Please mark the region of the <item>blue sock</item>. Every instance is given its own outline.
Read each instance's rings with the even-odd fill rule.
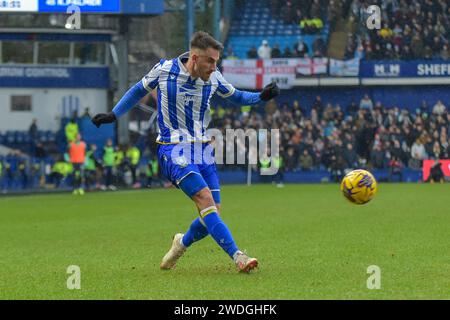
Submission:
[[[203,213],[203,220],[206,225],[207,229],[211,235],[214,239],[225,252],[233,259],[233,255],[238,251],[238,249],[232,237],[231,233],[228,228],[217,213],[217,212],[209,210],[211,211]]]
[[[193,243],[202,239],[208,235],[209,234],[207,229],[201,222],[200,218],[196,218],[192,223],[190,227],[183,237],[182,242],[185,247],[188,247]]]

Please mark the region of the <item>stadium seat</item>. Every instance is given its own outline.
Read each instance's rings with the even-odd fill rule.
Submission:
[[[5,135],[5,140],[6,144],[10,145],[14,143],[15,139],[14,132],[12,131],[7,131]]]
[[[25,139],[24,136],[25,136],[24,132],[20,131],[15,131],[14,134],[14,143],[20,145],[18,144],[23,144]]]
[[[236,56],[242,58],[246,58],[246,53],[252,45],[259,47],[263,39],[267,39],[272,47],[275,43],[279,43],[281,48],[287,46],[292,49],[302,32],[298,24],[285,24],[282,19],[272,14],[269,5],[268,1],[263,0],[261,1],[246,1],[241,9],[236,11],[230,30],[226,47],[232,47]],[[326,23],[321,33],[326,42],[329,32],[329,27]],[[310,49],[314,40],[305,40]],[[239,45],[234,41],[239,38]],[[276,40],[270,39],[276,37]]]

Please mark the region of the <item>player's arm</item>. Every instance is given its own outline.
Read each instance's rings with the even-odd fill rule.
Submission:
[[[262,101],[268,101],[277,96],[278,96],[280,91],[276,83],[271,83],[266,86],[261,92],[253,93],[255,92],[242,91],[235,89],[234,93],[227,98],[233,103],[243,105],[250,105],[258,103]]]
[[[226,81],[220,73],[218,75],[218,87],[217,91],[219,95],[231,101],[232,103],[240,105],[250,105],[258,103],[262,101],[268,101],[280,94],[280,91],[278,87],[274,82],[267,85],[264,88],[261,92],[256,92],[242,91],[234,88],[230,83]]]
[[[158,84],[160,72],[160,68],[162,64],[161,62],[156,65],[153,68],[144,78],[129,89],[116,105],[111,112],[107,113],[102,113],[95,115],[92,119],[93,124],[98,128],[102,124],[111,123],[115,121],[122,115],[129,111],[132,108],[144,97],[155,88]]]

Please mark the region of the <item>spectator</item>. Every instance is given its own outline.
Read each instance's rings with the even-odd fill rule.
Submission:
[[[389,151],[391,159],[395,158],[394,157],[403,162],[407,161],[403,150],[401,147],[400,141],[396,139],[394,139],[393,143]]]
[[[358,158],[356,153],[351,143],[347,143],[346,148],[346,152],[345,150],[344,157],[345,161],[346,169],[354,169],[358,167]]]
[[[357,113],[359,109],[358,106],[354,100],[349,104],[351,105],[347,106],[347,110],[346,110],[348,114],[352,116],[356,115],[356,113]]]
[[[424,54],[424,46],[423,41],[420,35],[421,34],[416,33],[413,37],[412,39],[411,46],[411,50],[414,58],[417,59],[421,58]]]
[[[57,160],[53,166],[52,167],[50,177],[50,181],[54,184],[55,188],[60,188],[63,183],[64,179],[67,178],[68,175],[72,173],[72,166],[71,164],[66,162],[62,156],[59,156]]]
[[[375,144],[373,150],[372,148],[371,157],[371,163],[374,168],[379,169],[384,169],[385,154],[382,149],[380,144]]]
[[[291,51],[289,47],[285,47],[285,48],[282,55],[283,58],[291,58],[293,56]]]
[[[302,31],[303,34],[308,34],[308,35],[313,33],[314,31],[313,29],[314,27],[309,16],[305,16],[300,22],[300,27]]]
[[[423,59],[429,60],[433,59],[433,52],[430,46],[426,45],[424,51],[423,55]]]
[[[78,123],[77,125],[76,118],[72,118],[69,122],[65,127],[65,131],[66,139],[68,143],[73,142],[75,141],[79,132]]]
[[[37,120],[35,117],[32,121],[32,124],[30,125],[28,133],[30,138],[30,153],[33,154],[36,152],[36,144],[38,140],[38,133]]]
[[[427,181],[427,182],[434,183],[438,183],[436,182],[443,183],[444,181],[444,175],[441,164],[439,161],[440,160],[435,160],[435,162],[431,168],[430,171],[430,175]]]
[[[261,59],[270,59],[271,57],[271,49],[269,45],[268,44],[267,40],[263,40],[261,45],[258,49],[258,57]]]
[[[429,111],[427,102],[424,100],[423,99],[420,107],[420,110],[422,115],[424,114],[428,114]]]
[[[449,46],[450,45],[446,44],[444,46],[443,44],[442,50],[440,52],[440,58],[444,60],[449,60],[450,58],[450,51]]]
[[[294,171],[297,167],[298,162],[295,156],[295,152],[293,147],[289,147],[287,150],[286,158],[285,163],[285,170],[288,171]]]
[[[284,160],[281,155],[276,155],[278,156],[273,156],[272,155],[271,160],[274,166],[277,171],[274,177],[273,177],[277,187],[284,187],[283,180],[284,182]]]
[[[408,45],[405,45],[401,51],[400,58],[403,60],[412,60],[414,57],[413,53]]]
[[[313,167],[313,159],[311,155],[309,153],[307,149],[304,149],[302,154],[299,158],[300,167],[302,171],[311,171]]]
[[[88,107],[86,107],[82,116],[82,118],[91,119],[90,108]]]
[[[333,182],[340,182],[342,179],[344,173],[345,161],[342,153],[340,152],[338,153],[332,153],[331,158],[331,163],[329,169],[331,174],[331,178]]]
[[[387,23],[385,23],[382,28],[383,29],[380,29],[379,33],[382,38],[386,40],[393,36],[394,32],[390,29]]]
[[[279,48],[279,45],[277,44],[276,43],[272,49],[271,54],[271,58],[281,58],[282,53],[281,52]]]
[[[286,3],[282,8],[281,6],[280,15],[284,23],[287,24],[295,23],[295,15],[296,13],[292,6],[292,5],[291,1],[286,1]]]
[[[433,43],[431,44],[431,48],[433,53],[433,57],[437,59],[438,57],[439,59],[441,51],[443,48],[443,44],[438,36],[435,36],[433,39]]]
[[[326,45],[324,39],[320,37],[319,37],[314,40],[312,47],[314,53],[318,52],[322,56],[326,55]]]
[[[141,154],[139,149],[135,146],[128,146],[125,156],[125,162],[130,170],[131,171],[132,177],[133,188],[140,188],[140,184],[138,183],[137,178],[136,171],[140,161]]]
[[[46,149],[42,143],[40,142],[38,142],[35,149],[34,156],[37,158],[42,160],[43,158],[47,157],[47,153]]]
[[[91,144],[90,146],[90,150],[86,152],[85,171],[85,185],[87,190],[90,191],[93,186],[97,186],[97,169],[100,165],[97,158],[96,158],[95,154],[97,150],[97,146],[95,144]]]
[[[411,157],[409,167],[416,169],[420,169],[421,165],[422,165],[422,161],[428,158],[428,156],[426,152],[425,147],[422,141],[422,139],[417,139],[414,143],[411,148]]]
[[[33,119],[28,131],[30,138],[32,142],[36,143],[38,138],[38,132],[37,119],[35,118]]]
[[[432,113],[435,115],[443,115],[446,111],[446,107],[442,102],[441,100],[438,100],[436,104],[433,107]]]
[[[403,164],[401,160],[398,157],[394,156],[389,162],[388,164],[389,168],[389,179],[388,177],[389,182],[393,182],[394,175],[399,177],[399,182],[402,182],[403,180]]]
[[[151,188],[154,183],[160,183],[159,178],[159,165],[158,161],[156,157],[154,157],[148,162],[147,167],[146,174],[147,180],[146,187]]]
[[[361,99],[359,107],[361,109],[371,111],[373,108],[373,103],[372,101],[366,93],[362,99]]]
[[[298,57],[302,58],[307,57],[309,52],[309,48],[305,42],[304,42],[302,37],[298,37],[298,40],[294,47],[295,49],[295,55]]]
[[[313,35],[314,34],[321,32],[322,29],[324,25],[322,20],[319,16],[311,15],[313,16],[312,23],[314,27],[313,31]]]
[[[110,188],[109,189],[114,191],[117,189],[114,185],[113,182],[113,178],[114,178],[113,174],[115,163],[115,153],[112,141],[111,139],[108,139],[106,145],[104,146],[103,153],[103,166],[105,170],[105,184],[106,185],[102,186],[102,189]]]
[[[316,111],[319,118],[319,120],[322,116],[323,108],[323,106],[320,94],[319,96],[318,94],[316,97],[316,99],[313,104],[311,109],[315,110]]]
[[[18,168],[19,177],[20,181],[20,185],[22,189],[27,189],[29,180],[27,164],[24,158],[20,157],[19,159]]]
[[[258,52],[255,46],[251,46],[251,47],[247,52],[247,58],[252,59],[257,59],[258,57]]]
[[[437,141],[435,141],[433,145],[432,152],[433,157],[434,159],[439,160],[441,157],[442,152],[441,151],[441,147],[439,142]]]
[[[83,183],[84,185],[84,166],[86,154],[86,146],[85,142],[81,140],[81,135],[77,134],[75,141],[70,142],[68,148],[69,155],[70,159],[70,163],[72,164],[73,170],[73,195],[84,195]]]
[[[227,49],[227,53],[225,57],[225,59],[231,60],[235,60],[239,58],[235,55],[233,50],[231,46],[230,45]]]
[[[364,48],[362,44],[359,44],[357,47],[357,48],[353,57],[351,56],[348,58],[354,58],[360,60],[364,59],[365,55]]]

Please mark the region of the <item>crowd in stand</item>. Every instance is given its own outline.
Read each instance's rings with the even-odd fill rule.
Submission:
[[[323,103],[321,97],[317,96],[312,106],[303,106],[295,99],[291,105],[286,104],[278,105],[274,99],[265,105],[264,113],[258,107],[226,108],[219,106],[212,110],[211,128],[221,129],[226,137],[225,129],[280,129],[281,138],[280,151],[283,171],[297,171],[328,170],[335,181],[339,181],[345,171],[353,168],[388,169],[392,175],[401,175],[404,168],[420,170],[424,159],[450,159],[450,114],[442,101],[438,101],[430,107],[424,101],[421,108],[413,112],[395,107],[384,106],[379,102],[374,103],[368,95],[343,107],[338,104]],[[132,186],[137,188],[154,184],[162,184],[154,147],[153,135],[149,147],[151,155],[146,163],[142,164],[140,150],[133,146],[113,146],[111,140],[100,150],[94,145],[86,146],[83,177],[86,188],[114,189],[118,186]],[[71,160],[70,150],[66,153],[53,158],[51,165],[43,161],[47,157],[44,146],[40,145],[36,148],[36,156],[31,158],[16,150],[4,156],[0,156],[0,189],[24,189],[51,184],[57,187],[63,185],[70,186],[75,176],[75,167]],[[67,140],[75,139],[74,143],[80,143],[82,138],[76,130],[71,131],[70,126],[74,122],[69,122],[66,132]],[[225,169],[246,168],[246,165],[226,165]],[[36,123],[32,124],[31,130],[35,130]]]
[[[300,0],[280,1],[282,0],[270,0],[269,5],[272,16],[281,18],[285,24],[297,24],[305,35],[318,35],[322,31],[325,22],[333,26],[337,17],[337,13],[338,3],[333,0],[316,0],[312,1]],[[320,35],[312,44],[310,49],[301,36],[289,47],[281,48],[278,43],[269,43],[264,39],[259,47],[251,46],[247,52],[247,59],[292,58],[297,57],[301,58],[308,57],[323,57],[327,55],[327,47],[326,42]],[[231,47],[228,47],[226,54],[226,59],[237,59]]]
[[[286,23],[298,23],[302,30],[303,34],[318,34],[323,26],[322,18],[326,17],[325,23],[329,25],[331,31],[335,30],[339,15],[349,24],[349,31],[344,59],[360,58],[371,60],[388,59],[392,60],[435,59],[450,60],[450,3],[445,0],[392,0],[388,1],[348,0],[341,1],[329,0],[322,0],[306,1],[300,0],[292,1],[270,0],[270,6],[272,14],[281,18]],[[269,44],[263,42],[259,48],[252,46],[247,53],[247,58],[254,59],[305,57],[323,57],[327,55],[326,42],[320,37],[314,42],[312,50],[308,51],[300,36],[297,43],[283,49],[276,43]],[[381,14],[380,29],[370,30],[367,26],[367,22],[370,16],[366,9],[372,5],[379,5]],[[229,48],[226,56],[234,59],[233,49]]]
[[[161,184],[159,168],[156,157],[143,157],[139,148],[132,145],[118,145],[114,146],[112,140],[108,139],[104,146],[99,147],[94,144],[87,145],[83,140],[78,127],[78,118],[75,114],[63,128],[65,140],[62,144],[63,152],[55,152],[54,148],[39,141],[36,133],[38,129],[37,120],[34,119],[29,129],[31,140],[30,148],[14,149],[4,155],[0,155],[0,191],[39,188],[73,188],[77,194],[83,194],[85,189],[115,190],[119,187],[131,187],[135,188],[148,187]],[[85,113],[84,115],[90,119],[90,115]],[[77,146],[82,146],[80,150]]]
[[[320,32],[324,25],[323,18],[327,16],[327,8],[329,8],[329,2],[334,3],[334,1],[324,0],[315,0],[311,1],[307,0],[291,0],[287,1],[277,0],[270,0],[270,9],[273,16],[280,17],[285,24],[299,24],[304,34],[316,34]]]
[[[296,43],[293,44],[292,48],[286,47],[283,49],[276,43],[272,46],[267,40],[263,40],[261,44],[257,49],[256,46],[251,46],[247,53],[247,59],[260,59],[283,58],[308,58],[306,57],[320,58],[325,57],[327,53],[327,47],[323,38],[321,37],[316,38],[313,43],[311,48],[309,48],[308,44],[304,41],[302,36],[299,36]],[[233,48],[229,47],[225,56],[226,59],[237,59],[233,52]]]
[[[351,33],[348,38],[346,50],[346,58],[353,58],[355,53],[363,51],[367,60],[392,59],[410,60],[415,59],[450,59],[450,3],[445,0],[402,0],[380,1],[353,0],[350,4],[349,19],[351,25]],[[370,30],[365,26],[369,15],[365,10],[371,5],[378,5],[381,10],[381,18],[380,29]]]
[[[91,190],[97,189],[102,190],[115,190],[122,187],[131,187],[135,188],[150,187],[162,184],[156,159],[152,159],[143,164],[138,162],[140,157],[135,147],[125,147],[121,146],[113,147],[110,143],[100,150],[95,145],[91,145],[86,148],[86,160],[83,164],[83,171],[78,173],[68,154],[50,156],[52,160],[36,158],[31,158],[26,154],[18,150],[14,150],[4,156],[0,156],[0,191],[39,188],[73,188],[75,179],[81,179],[77,184],[77,192],[84,192],[84,189]]]
[[[421,108],[412,113],[407,110],[394,107],[387,108],[377,101],[375,105],[367,95],[361,100],[343,108],[339,105],[324,104],[319,95],[312,106],[302,106],[297,100],[291,105],[285,104],[277,106],[275,100],[268,103],[263,114],[253,111],[234,109],[219,109],[213,114],[211,126],[217,128],[251,129],[278,128],[281,134],[281,154],[285,171],[309,171],[319,169],[328,170],[337,182],[347,169],[362,168],[389,169],[392,174],[401,174],[404,167],[420,170],[424,159],[448,159],[450,155],[450,116],[445,105],[439,100],[435,105],[429,106],[424,102]]]

